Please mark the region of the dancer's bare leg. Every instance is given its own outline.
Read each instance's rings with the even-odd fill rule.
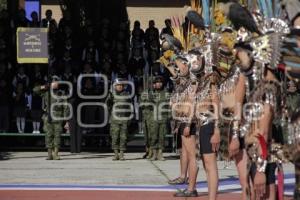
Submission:
[[[215,200],[217,199],[218,183],[218,175],[217,162],[217,158],[215,153],[210,153],[208,154],[203,154],[203,162],[204,168],[206,172],[207,176],[208,190],[209,200]]]
[[[188,166],[188,157],[186,148],[184,148],[183,141],[182,143],[182,147],[180,157],[180,172],[181,170],[180,178],[184,178],[185,179],[187,178]],[[185,140],[183,138],[185,136],[180,136],[182,137],[182,141]]]
[[[248,177],[247,170],[247,154],[245,150],[241,150],[238,154],[234,156],[235,163],[238,171],[239,179],[240,183],[242,187],[242,200],[247,200],[247,193],[249,193]]]
[[[183,138],[183,146],[186,150],[187,151],[188,165],[189,177],[189,181],[188,190],[190,191],[194,191],[196,188],[196,182],[198,171],[198,169],[196,157],[196,144],[195,137],[193,134],[192,136],[186,137]]]

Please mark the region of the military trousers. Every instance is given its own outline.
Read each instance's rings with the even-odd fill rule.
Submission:
[[[110,126],[110,133],[112,141],[112,149],[115,150],[125,151],[126,150],[127,136],[128,127],[128,123],[124,121],[123,123],[116,123],[112,122]]]
[[[150,145],[151,149],[161,149],[163,150],[165,145],[164,144],[165,138],[167,131],[167,126],[166,122],[156,122],[152,124],[151,125],[150,132],[150,136],[149,141],[150,139]]]
[[[45,139],[46,147],[49,149],[55,148],[59,148],[60,147],[61,139],[61,134],[63,130],[62,129],[62,124],[61,122],[57,122],[53,121],[49,123],[46,116],[45,118],[44,116],[44,121],[43,119],[44,124],[43,129],[45,133]]]

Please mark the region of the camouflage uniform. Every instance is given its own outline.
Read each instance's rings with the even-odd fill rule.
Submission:
[[[150,140],[151,134],[150,136],[152,124],[154,124],[155,123],[154,118],[154,111],[153,102],[151,102],[152,91],[145,90],[141,95],[140,100],[142,112],[142,117],[143,131],[145,139],[146,151],[146,156],[147,158],[151,158],[152,156],[152,151],[150,148]]]
[[[60,146],[61,140],[60,135],[63,131],[63,121],[55,118],[64,118],[68,116],[69,116],[69,110],[67,106],[66,107],[67,99],[57,99],[50,95],[49,94],[50,90],[49,89],[45,90],[41,90],[41,86],[37,86],[32,90],[43,98],[43,109],[44,113],[43,118],[42,116],[44,127],[43,125],[43,130],[45,133],[45,140],[46,146],[48,150],[48,158],[49,160],[56,159],[56,160],[60,159],[58,155],[58,150]],[[53,105],[55,103],[60,103],[60,105],[55,106],[54,105],[53,110],[51,113],[51,120],[48,119],[48,112],[49,96],[50,96],[50,105]],[[55,89],[54,92],[55,94]]]
[[[164,160],[162,153],[164,149],[164,141],[168,129],[167,122],[170,118],[170,113],[161,111],[161,109],[168,109],[169,107],[169,98],[170,94],[162,88],[161,90],[154,90],[151,96],[150,100],[155,104],[157,109],[157,113],[153,121],[153,123],[149,124],[150,128],[150,147],[152,150],[153,155],[151,159],[154,160],[158,159],[159,160]]]
[[[159,111],[159,105],[162,103],[168,103],[168,94],[167,92],[163,90],[164,91],[154,91],[153,94],[154,97],[153,98],[154,101],[157,106],[158,110],[156,120],[158,121],[152,121],[154,122],[149,125],[153,126],[151,128],[151,137],[150,146],[154,149],[164,149],[164,140],[165,136],[167,133],[167,122],[169,118],[169,114],[167,113],[161,113],[161,116],[159,116],[160,112]],[[166,106],[164,106],[164,109],[166,109]]]
[[[125,105],[114,106],[115,104],[124,103],[131,103],[131,99],[129,97],[128,99],[129,93],[125,91],[123,91],[119,93],[115,92],[116,93],[109,93],[109,94],[106,101],[108,105],[111,109],[110,124],[110,133],[112,141],[111,146],[112,144],[112,149],[114,150],[115,154],[114,160],[124,160],[124,154],[123,154],[126,149],[127,136],[128,128],[129,118],[133,112],[119,113],[114,109],[130,109],[129,106]],[[120,150],[120,158],[118,154]]]

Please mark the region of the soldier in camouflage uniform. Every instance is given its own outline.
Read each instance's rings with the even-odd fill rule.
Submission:
[[[167,110],[165,109],[169,109],[169,94],[168,92],[164,90],[164,80],[162,76],[156,76],[153,82],[154,82],[154,88],[151,100],[155,105],[157,109],[157,113],[152,124],[150,124],[150,147],[152,151],[152,155],[151,159],[152,161],[157,160],[163,161],[165,160],[163,156],[164,145],[165,137],[167,133],[168,125],[167,127],[167,122],[170,117],[170,113],[165,111]]]
[[[155,104],[151,101],[152,97],[152,89],[154,88],[155,84],[156,83],[152,83],[152,88],[150,89],[145,89],[141,95],[140,100],[141,105],[140,105],[142,112],[142,118],[143,130],[145,138],[146,153],[144,157],[142,158],[145,158],[150,159],[152,156],[152,150],[150,147],[150,136],[152,125],[153,124],[155,123],[154,118],[154,114]]]
[[[44,124],[43,129],[45,133],[45,140],[46,146],[48,150],[48,155],[47,160],[61,160],[58,154],[61,140],[60,135],[63,131],[61,118],[65,118],[69,116],[70,109],[66,105],[67,99],[62,97],[63,93],[63,90],[59,90],[59,86],[57,82],[60,79],[56,76],[52,76],[52,84],[48,85],[37,86],[32,90],[43,98],[43,106],[44,114],[42,118]],[[49,110],[49,102],[51,106],[55,103],[59,103],[59,105],[53,106],[53,110],[51,110],[51,116],[48,115]],[[50,87],[53,89],[54,94],[61,97],[59,99],[54,97],[53,95],[49,95]],[[65,125],[65,128],[68,129],[68,121]],[[50,101],[48,100],[50,96]]]
[[[124,82],[126,80],[118,78],[115,82],[113,86],[113,92],[109,94],[106,100],[107,105],[110,107],[111,114],[110,119],[110,133],[112,141],[112,148],[114,153],[113,161],[120,160],[125,160],[124,155],[124,151],[126,150],[126,146],[128,129],[128,124],[130,120],[133,116],[133,108],[132,101],[127,91],[125,91]],[[118,111],[117,109],[122,109],[122,111]],[[125,105],[117,105],[119,104],[127,104]],[[127,110],[124,112],[125,108]]]

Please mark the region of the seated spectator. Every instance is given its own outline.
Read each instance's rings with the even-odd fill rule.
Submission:
[[[29,85],[29,78],[25,73],[24,68],[23,66],[19,66],[18,71],[18,73],[14,76],[12,84],[15,87],[13,88],[17,88],[18,83],[19,84],[22,84],[23,86],[22,90],[23,88],[25,91],[25,87],[26,89]]]
[[[110,26],[110,20],[106,18],[103,18],[101,22],[101,27],[102,29],[106,29],[109,30]]]
[[[82,74],[94,74],[95,72],[93,68],[89,63],[85,63],[83,67],[83,69],[81,73]]]
[[[0,25],[1,29],[0,31],[2,31],[5,36],[3,37],[6,38],[8,42],[9,41],[10,44],[12,42],[8,40],[12,39],[11,38],[12,29],[14,25],[14,20],[10,19],[8,11],[9,10],[3,9],[0,11]],[[1,35],[3,34],[0,34],[0,37],[2,37]]]
[[[52,18],[52,10],[48,9],[49,10],[46,10],[45,14],[46,18],[43,18],[41,22],[41,26],[44,27],[49,27],[51,23],[52,24],[54,24],[57,28],[57,21],[56,23],[55,19]]]
[[[129,79],[129,74],[127,66],[127,61],[122,53],[119,53],[116,58],[116,64],[114,70],[114,74],[113,78],[117,77],[122,78]]]
[[[59,57],[62,57],[65,52],[65,50],[68,50],[68,48],[72,49],[73,47],[73,40],[74,42],[73,36],[73,32],[71,28],[72,27],[66,26],[63,32],[58,34],[58,39],[55,41],[57,45],[57,49],[59,52]]]
[[[117,54],[119,53],[123,53],[125,57],[129,58],[130,44],[129,40],[126,36],[126,33],[122,31],[119,31],[117,34],[117,38],[114,42],[114,43],[113,47]]]
[[[24,9],[20,9],[18,12],[17,18],[16,19],[14,23],[15,27],[15,28],[22,27],[29,27],[30,23],[30,22],[26,17],[26,11]]]
[[[15,57],[16,52],[12,51],[15,44],[15,27],[15,21],[9,17],[9,14],[7,10],[5,9],[4,9],[0,11],[0,37],[5,43],[5,51],[10,59]]]
[[[114,51],[113,50],[114,56],[118,57],[117,56],[120,54],[121,54],[125,57],[127,57],[128,53],[127,51],[126,53],[126,47],[121,41],[117,41],[115,44]]]
[[[137,49],[133,49],[133,54],[129,61],[129,65],[128,63],[129,68],[128,69],[131,75],[134,77],[139,76],[137,77],[143,76],[144,72],[144,69],[146,64],[142,54],[142,52],[139,48]]]
[[[30,27],[40,27],[40,22],[38,17],[38,13],[35,11],[34,10],[31,14],[31,19],[32,19],[29,24]]]
[[[76,46],[72,39],[70,38],[69,38],[65,41],[64,45],[65,44],[63,49],[60,49],[64,52],[68,51],[72,60],[76,60],[77,55],[77,51]]]
[[[72,72],[72,67],[70,63],[68,63],[65,65],[64,72],[62,75],[62,79],[63,81],[67,81],[73,84],[75,84],[77,80],[77,78],[73,71]]]
[[[71,56],[71,52],[66,50],[63,55],[63,56],[59,61],[57,65],[55,66],[54,67],[59,75],[62,75],[64,73],[65,67],[65,66],[70,65],[74,68],[75,71],[77,67],[77,66],[75,62],[73,60]]]
[[[129,21],[124,21],[120,23],[119,28],[119,32],[123,32],[125,36],[126,40],[129,40],[130,36]]]
[[[111,41],[111,36],[108,28],[102,28],[100,32],[99,43],[100,45],[102,41]]]
[[[98,71],[104,74],[109,78],[111,75],[113,69],[112,68],[112,61],[111,57],[109,53],[106,52],[102,55],[100,63],[100,67]]]
[[[101,54],[103,55],[107,53],[107,54],[111,54],[112,50],[112,46],[110,42],[107,40],[103,41],[100,45],[100,47],[99,47],[101,51],[100,56],[101,58]]]
[[[150,45],[148,49],[148,60],[149,64],[152,64],[154,60],[153,61],[153,57],[150,56],[154,54],[157,55],[157,60],[160,54],[160,45],[161,44],[157,43],[158,42],[154,40],[150,42]]]
[[[102,67],[101,72],[106,76],[108,80],[111,80],[111,76],[112,70],[111,62],[109,62],[105,61],[102,65]]]
[[[58,61],[59,62],[56,55],[55,54],[54,47],[53,50],[50,46],[49,49],[49,61],[48,59],[49,67],[51,68],[55,68],[53,67],[57,66]],[[51,47],[51,42],[50,45]]]
[[[97,49],[93,40],[89,40],[87,45],[84,49],[82,53],[82,60],[85,64],[85,62],[91,63],[95,63],[97,66],[99,63],[99,53]]]
[[[49,30],[49,40],[50,38],[52,42],[53,40],[53,44],[54,46],[57,41],[58,43],[59,37],[58,30],[55,24],[56,23],[50,23]]]
[[[6,74],[5,65],[0,63],[0,133],[5,132],[7,132],[9,129],[9,125],[10,107],[11,97],[11,93],[8,80]]]
[[[82,122],[87,125],[90,124],[94,124],[96,123],[95,120],[97,108],[97,106],[96,106],[88,105],[90,106],[85,106],[82,110]],[[83,87],[81,93],[86,96],[95,95],[98,93],[96,87],[94,80],[91,78],[86,78],[83,82]],[[90,133],[92,133],[94,130],[91,128],[83,128],[82,131],[83,134]],[[84,99],[81,101],[86,101],[90,103],[92,101],[90,100],[84,100]]]
[[[159,53],[158,55],[157,51],[153,51],[149,52],[150,54],[148,56],[149,69],[150,71],[148,72],[154,74],[153,70],[154,71],[159,69],[154,69],[153,67],[157,62],[157,61],[159,58]]]
[[[6,38],[0,38],[0,52],[2,55],[0,56],[4,56],[0,59],[3,60],[10,59],[8,55],[9,51],[10,53],[10,48],[8,43],[9,42],[4,39]]]
[[[8,56],[7,58],[7,53],[3,51],[0,51],[0,65],[2,69],[1,70],[5,73],[4,75],[7,81],[10,81],[8,82],[12,83],[13,75],[14,74],[15,74],[13,70],[12,64],[9,61]],[[10,86],[12,86],[11,84]]]
[[[58,27],[59,31],[59,32],[63,32],[64,28],[67,26],[72,27],[72,23],[71,14],[69,11],[70,10],[64,10],[63,13],[63,17],[60,19]]]
[[[112,63],[112,60],[110,54],[108,52],[104,52],[101,58],[100,64],[103,65],[103,64],[109,62],[107,63]]]
[[[86,46],[87,46],[89,41],[93,41],[93,42],[97,40],[97,34],[93,26],[91,25],[90,25],[86,27],[83,33],[82,37],[83,41],[83,45]]]
[[[97,73],[93,68],[91,64],[87,63],[86,62],[83,66],[83,68],[78,78],[77,87],[79,88],[83,88],[84,86],[85,80],[88,79],[88,78],[92,80],[94,85],[97,85],[98,79]],[[83,75],[88,75],[88,77],[85,77],[81,78],[82,76]],[[93,78],[94,77],[96,78]]]
[[[27,97],[26,92],[25,94],[25,89],[23,84],[19,82],[20,83],[17,83],[15,91],[13,93],[13,99],[14,117],[16,118],[16,122],[17,128],[19,133],[24,133],[25,128],[25,124],[26,110],[28,104]]]
[[[36,65],[33,65],[34,70],[32,74],[31,72],[30,82],[31,82],[30,86],[31,84],[31,88],[33,88],[34,84],[38,84],[37,83],[41,85],[45,84],[44,83],[44,76],[42,72],[41,71],[40,65],[38,64],[34,64]]]

